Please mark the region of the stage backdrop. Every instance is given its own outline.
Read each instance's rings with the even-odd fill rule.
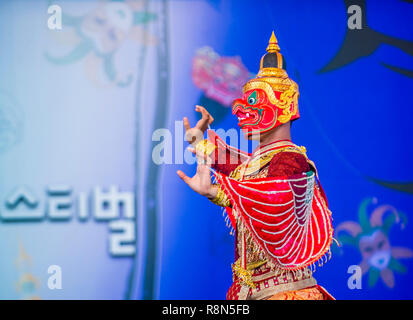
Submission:
[[[307,148],[309,157],[315,162],[332,211],[339,246],[334,243],[332,258],[316,271],[317,281],[339,299],[412,299],[413,263],[412,215],[413,189],[411,126],[412,118],[413,64],[413,1],[344,1],[340,0],[242,1],[229,0],[191,1],[156,0],[152,1],[14,1],[0,2],[0,287],[0,299],[223,299],[232,281],[230,265],[234,257],[234,241],[218,207],[190,190],[176,175],[178,168],[189,174],[196,172],[183,140],[182,116],[187,116],[192,124],[196,122],[195,104],[204,105],[217,118],[211,129],[237,129],[237,124],[228,106],[240,93],[241,85],[256,73],[273,29],[287,63],[287,72],[300,86],[300,119],[293,126],[293,141]]]

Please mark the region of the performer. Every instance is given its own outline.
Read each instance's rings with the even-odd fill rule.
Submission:
[[[178,170],[178,175],[196,192],[207,197],[214,203],[225,208],[235,233],[235,261],[232,266],[233,272],[233,283],[227,293],[227,299],[241,300],[246,299],[311,299],[315,300],[334,299],[327,291],[317,284],[313,276],[316,263],[322,265],[330,255],[330,248],[333,232],[331,221],[331,215],[324,192],[320,184],[315,164],[308,159],[305,148],[291,143],[291,122],[299,118],[298,103],[299,90],[297,84],[287,76],[285,62],[273,32],[266,53],[261,59],[259,72],[255,78],[250,80],[244,85],[242,98],[235,100],[232,105],[232,113],[238,117],[239,126],[247,139],[259,139],[259,146],[251,155],[229,146],[211,130],[208,131],[208,139],[200,141],[199,136],[203,134],[214,119],[203,107],[197,105],[196,110],[202,114],[202,118],[193,129],[189,126],[188,118],[184,118],[187,139],[194,146],[193,151],[198,157],[197,173],[191,178]],[[211,171],[214,172],[216,183],[211,182]]]

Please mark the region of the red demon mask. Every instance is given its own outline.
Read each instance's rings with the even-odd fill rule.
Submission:
[[[246,133],[252,135],[266,132],[274,128],[277,121],[277,108],[271,104],[265,92],[259,88],[255,90],[251,90],[245,93],[241,99],[237,99],[233,102],[232,109],[232,113],[237,116],[239,122],[238,123],[239,127]]]

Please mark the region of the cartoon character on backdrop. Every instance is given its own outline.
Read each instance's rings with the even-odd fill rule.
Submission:
[[[361,253],[362,259],[360,265],[363,275],[368,273],[368,282],[369,286],[375,286],[379,276],[387,287],[393,288],[395,284],[394,272],[402,273],[406,273],[406,267],[397,260],[400,259],[413,258],[413,251],[408,248],[392,246],[390,242],[389,235],[390,230],[393,225],[400,223],[403,229],[407,219],[405,215],[389,205],[381,205],[376,207],[371,214],[369,219],[367,209],[370,204],[377,204],[377,199],[373,198],[368,198],[363,201],[359,208],[359,223],[352,221],[347,221],[338,225],[335,232],[338,240],[344,244],[348,244],[357,247]],[[385,217],[387,213],[391,214]],[[343,234],[344,230],[347,234]]]
[[[344,67],[361,59],[372,55],[376,52],[383,46],[389,46],[406,54],[413,58],[413,41],[407,40],[400,37],[395,37],[382,30],[378,30],[370,26],[366,18],[374,15],[373,10],[367,10],[366,0],[344,0],[345,9],[349,16],[348,19],[356,12],[361,12],[359,17],[361,24],[359,28],[345,28],[346,34],[343,40],[341,47],[337,53],[318,73],[323,73],[332,72]],[[413,195],[413,181],[409,180],[405,181],[387,180],[374,176],[366,175],[368,180],[388,188]],[[383,67],[405,76],[411,81],[413,78],[413,70],[395,64],[399,59],[393,59],[393,61],[382,61],[380,63]],[[412,1],[405,0],[404,2],[413,4]],[[360,8],[360,11],[353,11],[356,7]],[[401,22],[400,26],[405,25]],[[343,26],[347,25],[343,22]]]
[[[52,63],[59,65],[64,65],[71,64],[83,59],[85,60],[85,64],[86,72],[91,81],[97,84],[107,83],[121,87],[128,86],[132,81],[132,74],[121,75],[115,68],[115,56],[121,46],[128,40],[132,40],[145,45],[156,44],[156,38],[149,33],[143,26],[148,23],[156,19],[156,15],[145,11],[145,5],[146,1],[142,1],[124,0],[126,1],[109,1],[99,4],[97,8],[83,16],[71,16],[64,13],[62,19],[62,28],[61,32],[51,32],[52,35],[60,38],[56,39],[62,43],[62,36],[64,42],[75,47],[70,53],[59,57],[46,52],[46,58]],[[67,27],[71,27],[68,31]]]
[[[229,111],[233,100],[242,94],[241,86],[252,76],[243,64],[240,57],[220,57],[211,47],[203,47],[198,49],[193,59],[192,70],[192,76],[194,84],[203,92],[198,104],[206,107],[213,114],[216,121],[220,121]]]
[[[298,100],[299,92],[297,84],[288,76],[284,59],[273,32],[267,48],[267,53],[262,57],[258,74],[243,85],[241,98],[232,102],[232,112],[238,119],[238,125],[248,140],[259,140],[259,145],[251,155],[228,145],[212,130],[208,130],[208,139],[193,139],[200,137],[199,132],[204,133],[214,119],[204,107],[199,106],[195,108],[203,115],[195,127],[191,128],[188,119],[184,117],[184,125],[187,139],[192,145],[198,161],[196,174],[191,178],[187,176],[181,171],[176,172],[180,178],[196,192],[206,197],[215,204],[224,208],[227,214],[227,220],[235,237],[235,261],[232,266],[233,274],[233,283],[227,293],[227,299],[242,300],[250,299],[255,300],[265,299],[282,300],[308,299],[321,300],[333,298],[324,288],[317,284],[313,274],[317,265],[322,265],[329,259],[333,233],[331,221],[331,212],[328,207],[327,199],[319,181],[315,165],[307,156],[305,148],[295,145],[291,140],[291,122],[299,119]],[[210,168],[214,175],[215,184],[211,180]]]
[[[366,0],[344,0],[347,13],[353,12],[353,8],[357,6],[360,10],[361,15],[359,18],[362,25],[358,28],[346,28],[346,35],[343,43],[340,49],[332,60],[319,71],[323,73],[332,71],[354,62],[361,58],[366,57],[372,54],[382,45],[389,45],[401,50],[413,57],[413,42],[388,35],[379,31],[372,29],[369,25],[367,19]],[[383,66],[395,72],[399,73],[413,79],[413,71],[405,68],[384,62],[380,62]]]

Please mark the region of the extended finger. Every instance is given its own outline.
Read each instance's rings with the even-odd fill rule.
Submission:
[[[180,170],[178,170],[177,173],[180,178],[186,183],[189,184],[189,182],[191,178],[186,175],[185,173]]]
[[[209,122],[210,116],[206,109],[202,107],[197,105],[195,108],[196,111],[201,113],[201,118],[198,122],[196,126],[201,129],[201,128],[205,128]]]
[[[205,132],[208,126],[209,121],[208,120],[207,118],[201,118],[197,123],[195,127],[202,132]]]
[[[202,120],[205,122],[209,121],[210,115],[206,109],[204,107],[197,105],[195,109],[196,111],[201,113],[202,117]]]
[[[204,107],[197,105],[196,107],[196,111],[201,112],[202,116],[205,122],[207,120],[209,125],[210,124],[214,121],[214,118],[212,116]]]

